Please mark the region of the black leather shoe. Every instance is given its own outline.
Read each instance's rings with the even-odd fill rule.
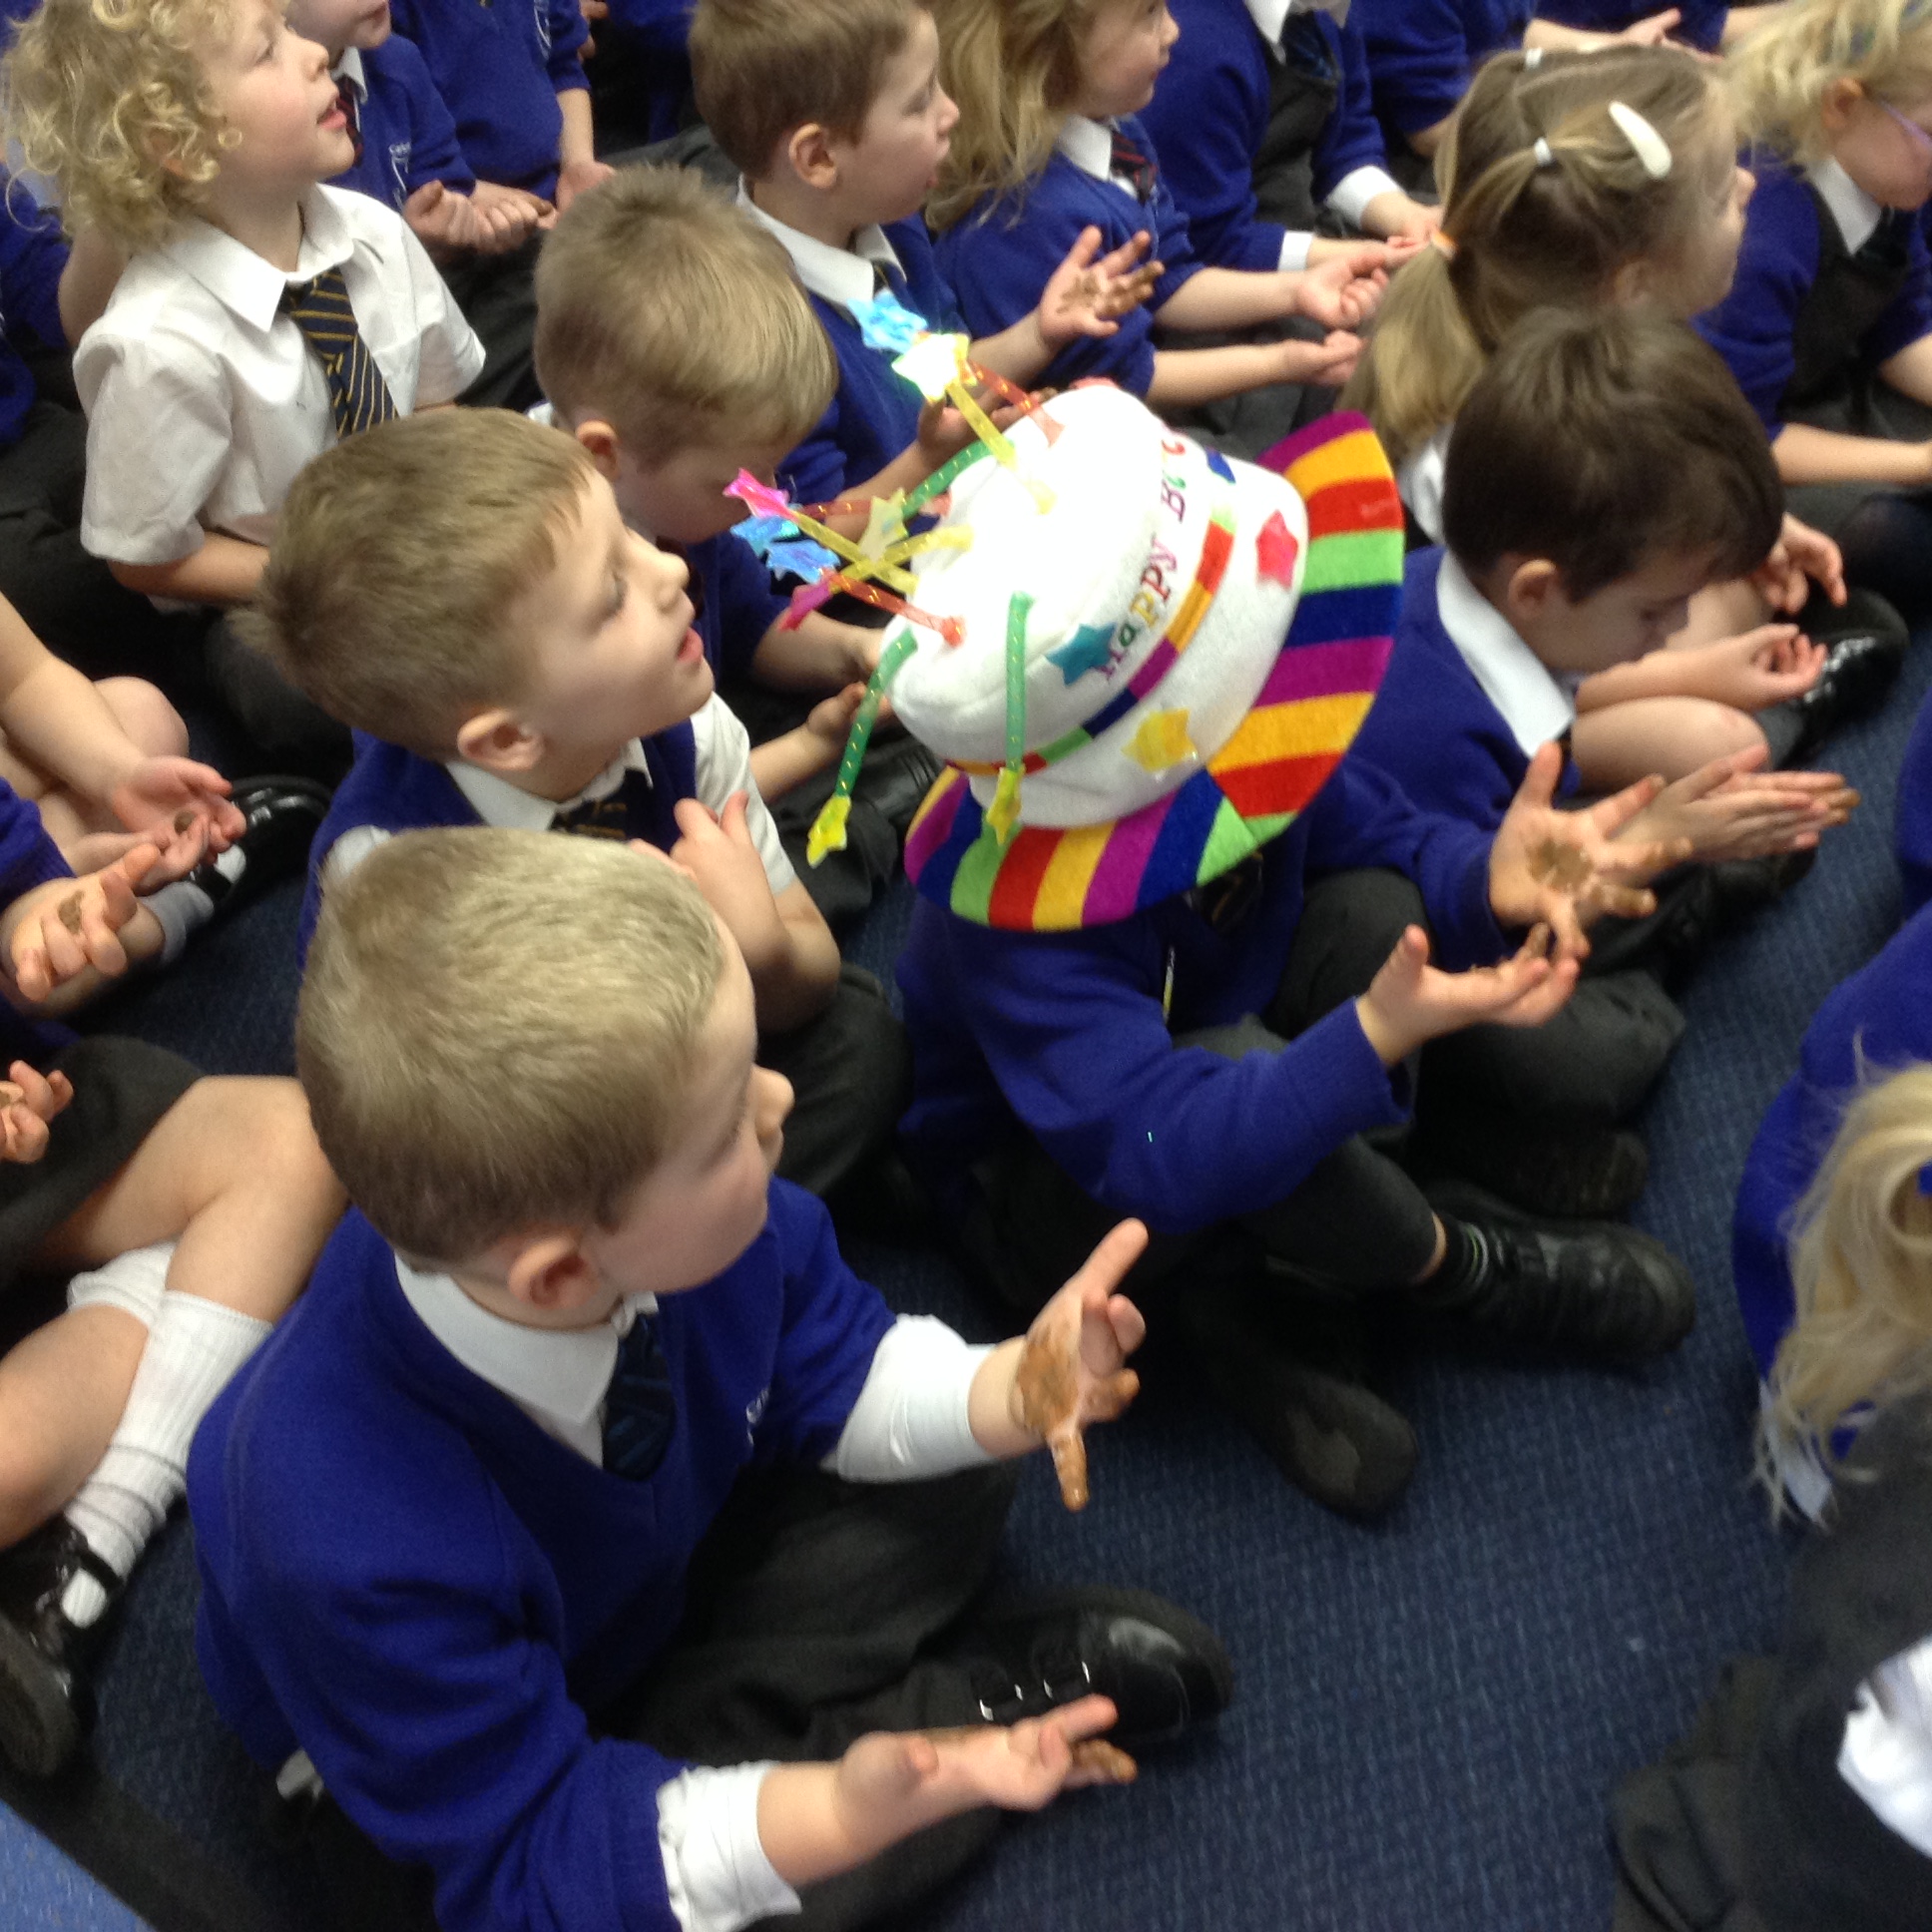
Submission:
[[[1536,1218],[1467,1183],[1446,1182],[1426,1191],[1437,1212],[1454,1218],[1480,1237],[1487,1262],[1474,1284],[1457,1288],[1432,1280],[1409,1290],[1413,1300],[1427,1312],[1449,1315],[1506,1339],[1572,1350],[1609,1363],[1636,1364],[1666,1353],[1686,1337],[1695,1320],[1694,1284],[1682,1264],[1657,1240],[1619,1222]]]
[[[72,1758],[94,1717],[91,1671],[124,1584],[65,1517],[56,1517],[0,1555],[0,1749],[17,1769],[31,1778],[51,1777]],[[109,1596],[108,1610],[85,1628],[75,1626],[60,1607],[69,1582],[83,1572],[93,1576]]]
[[[233,877],[233,860],[225,853],[221,861],[206,859],[188,875],[188,881],[207,893],[219,915],[226,916],[258,897],[269,885],[304,868],[313,839],[327,811],[331,793],[325,786],[304,777],[272,773],[236,782],[232,799],[246,820],[243,831],[231,850],[241,852],[245,863]]]
[[[1163,1598],[1137,1591],[1077,1588],[989,1613],[976,1627],[979,1654],[967,1661],[982,1719],[1008,1725],[1098,1692],[1111,1698],[1120,1714],[1108,1739],[1129,1751],[1174,1739],[1220,1714],[1232,1696],[1232,1669],[1222,1644],[1205,1624]]]
[[[1788,761],[1803,760],[1835,726],[1870,715],[1882,702],[1902,668],[1909,638],[1907,627],[1890,604],[1870,592],[1851,590],[1844,607],[1831,607],[1815,595],[1798,620],[1815,641],[1828,647],[1826,665],[1811,689],[1790,702],[1799,724],[1799,735]]]

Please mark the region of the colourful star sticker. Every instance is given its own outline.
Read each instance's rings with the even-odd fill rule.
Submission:
[[[891,545],[904,539],[904,491],[898,491],[887,497],[869,499],[867,526],[857,542],[860,560],[882,559]]]
[[[1276,510],[1266,520],[1256,537],[1256,568],[1258,577],[1276,582],[1285,588],[1293,589],[1294,570],[1299,548],[1280,511]]]
[[[1111,646],[1114,635],[1112,626],[1082,626],[1068,641],[1045,654],[1047,661],[1061,671],[1065,685],[1070,685],[1087,672],[1105,670],[1111,661]]]
[[[786,517],[791,507],[783,492],[763,483],[747,471],[740,470],[734,480],[724,488],[724,494],[744,501],[755,517]]]
[[[1184,761],[1198,756],[1198,751],[1188,731],[1189,712],[1185,709],[1154,711],[1144,719],[1125,749],[1128,756],[1152,774],[1159,775]]]
[[[849,311],[859,327],[862,341],[875,350],[898,354],[910,349],[928,330],[926,319],[905,306],[889,288],[869,299],[849,304]]]
[[[895,372],[913,384],[928,401],[935,401],[945,395],[948,387],[959,381],[967,338],[956,334],[929,334],[916,341],[895,359],[891,365]]]

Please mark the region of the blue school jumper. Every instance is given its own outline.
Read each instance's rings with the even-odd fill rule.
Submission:
[[[68,345],[58,306],[58,285],[70,252],[55,218],[42,210],[25,189],[0,172],[0,195],[5,199],[0,215],[0,450],[17,443],[37,395],[35,380],[21,353],[22,346],[60,350]]]
[[[1590,32],[1617,33],[1666,9],[1652,0],[1543,0],[1536,8],[1537,17]],[[1717,52],[1729,9],[1727,0],[1674,0],[1682,17],[1671,38],[1708,52]]]
[[[372,826],[392,834],[425,827],[475,825],[482,821],[445,766],[358,730],[354,764],[333,795],[329,809],[311,844],[306,887],[297,928],[298,959],[304,961],[320,909],[323,874],[329,852],[344,833],[358,826]],[[696,754],[693,726],[687,721],[643,741],[652,786],[626,786],[624,794],[629,810],[624,836],[643,839],[669,852],[680,836],[673,809],[679,799],[696,795]]]
[[[1118,333],[1107,338],[1083,338],[1059,351],[1035,385],[1065,387],[1084,377],[1103,376],[1138,395],[1145,394],[1154,376],[1154,315],[1203,265],[1191,243],[1187,219],[1158,173],[1148,203],[1139,202],[1128,188],[1092,177],[1057,150],[1042,173],[1019,195],[977,204],[936,242],[938,270],[958,296],[961,311],[974,338],[995,334],[1034,310],[1052,274],[1088,225],[1102,230],[1102,253],[1124,244],[1144,230],[1153,237],[1151,256],[1165,263],[1167,269],[1145,306],[1121,317]],[[1138,117],[1125,117],[1119,127],[1159,169],[1154,144]]]
[[[400,211],[409,197],[432,180],[466,196],[476,183],[459,141],[456,126],[417,47],[394,32],[380,47],[359,52],[365,92],[359,105],[358,128],[364,151],[354,167],[332,179],[330,186],[359,191]]]
[[[1753,1140],[1738,1191],[1732,1228],[1732,1269],[1746,1336],[1761,1375],[1768,1372],[1777,1347],[1795,1317],[1794,1296],[1786,1245],[1790,1214],[1809,1187],[1839,1126],[1844,1104],[1865,1074],[1876,1078],[1910,1061],[1932,1059],[1932,907],[1918,911],[1867,965],[1828,994],[1806,1032],[1800,1051],[1800,1068],[1773,1101]]]
[[[1534,0],[1355,0],[1350,18],[1358,20],[1366,47],[1374,108],[1391,143],[1439,124],[1454,110],[1483,61],[1498,50],[1518,47],[1536,11]]]
[[[203,1672],[221,1713],[264,1766],[305,1748],[342,1811],[391,1859],[434,1869],[437,1922],[449,1932],[572,1926],[677,1932],[659,1849],[657,1791],[684,1768],[643,1744],[591,1735],[586,1718],[637,1678],[677,1631],[691,1556],[747,1465],[817,1464],[835,1448],[892,1314],[840,1259],[825,1209],[799,1191],[774,1180],[765,1228],[740,1258],[708,1284],[664,1297],[656,1317],[677,1413],[663,1465],[642,1482],[611,1474],[557,1440],[442,1347],[403,1297],[389,1246],[355,1210],[336,1229],[301,1300],[224,1392],[196,1436],[187,1480],[203,1591],[196,1643]]]
[[[577,0],[497,0],[493,5],[475,0],[393,0],[394,28],[415,44],[455,122],[464,157],[477,178],[551,198],[557,181],[562,121],[557,95],[589,86],[579,54],[588,32]]]
[[[1025,1129],[1092,1199],[1170,1233],[1205,1228],[1281,1201],[1351,1135],[1404,1118],[1405,1102],[1363,1034],[1351,1000],[1273,1054],[1254,1054],[1234,1064],[1200,1048],[1177,1048],[1171,1036],[1259,1014],[1271,1003],[1287,961],[1308,875],[1365,867],[1392,867],[1417,881],[1430,912],[1440,960],[1451,969],[1498,959],[1508,947],[1489,907],[1487,835],[1415,809],[1393,784],[1349,754],[1301,817],[1262,851],[1256,901],[1233,931],[1216,931],[1184,894],[1120,922],[1069,933],[1018,933],[979,927],[921,897],[898,970],[914,1061],[914,1098],[900,1129],[909,1156],[945,1202],[955,1201],[971,1164]]]
[[[50,881],[73,876],[72,870],[45,830],[38,807],[0,780],[0,907],[8,906],[27,892]],[[56,1021],[31,1018],[0,1000],[0,1071],[17,1058],[39,1066],[77,1037],[72,1030]]]
[[[1441,622],[1436,594],[1444,550],[1436,547],[1413,552],[1405,562],[1403,603],[1388,667],[1363,726],[1351,744],[1349,756],[1382,770],[1422,811],[1437,812],[1491,832],[1500,826],[1531,762]],[[1566,758],[1558,795],[1574,795],[1581,783],[1574,762]]]
[[[1910,917],[1932,898],[1932,699],[1922,706],[1906,747],[1899,777],[1896,812],[1895,847],[1901,878],[1904,917]]]
[[[1160,153],[1164,180],[1188,221],[1193,246],[1203,261],[1234,269],[1267,271],[1279,268],[1284,227],[1260,219],[1253,187],[1253,166],[1268,129],[1272,72],[1278,57],[1269,49],[1243,0],[1176,0],[1174,11],[1182,30],[1152,102],[1139,117]],[[1371,106],[1367,52],[1355,18],[1340,26],[1326,12],[1310,16],[1339,80],[1339,93],[1311,153],[1312,195],[1318,205],[1349,175],[1362,168],[1386,168],[1386,149]]]
[[[647,113],[646,140],[652,143],[678,134],[680,113],[691,94],[691,75],[687,47],[689,26],[694,0],[611,0],[606,28],[641,54]]]
[[[695,623],[717,681],[749,678],[751,660],[766,632],[787,607],[789,593],[773,590],[771,576],[749,547],[729,530],[700,543],[677,546],[689,566],[693,603],[698,607]]]
[[[838,363],[838,391],[818,425],[779,465],[778,480],[795,503],[834,501],[848,486],[869,479],[914,441],[923,400],[915,386],[891,370],[894,352],[868,347],[846,308],[809,290],[807,295],[830,341]],[[968,332],[952,290],[940,273],[922,219],[916,217],[886,226],[882,232],[898,256],[902,272],[884,268],[892,294],[937,333]]]
[[[1818,365],[1804,352],[1808,338],[1834,336],[1834,315],[1813,313],[1821,256],[1821,225],[1833,221],[1802,174],[1775,160],[1755,162],[1758,187],[1748,207],[1735,280],[1725,300],[1695,320],[1696,328],[1720,353],[1772,438],[1813,399],[1850,377],[1850,369]],[[1902,251],[1897,292],[1856,338],[1856,360],[1868,370],[1932,331],[1932,263],[1917,216],[1894,211],[1880,220]],[[1842,286],[1835,283],[1827,299],[1834,308],[1843,298]]]

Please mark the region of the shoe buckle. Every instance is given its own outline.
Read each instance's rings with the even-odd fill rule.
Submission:
[[[1006,1694],[992,1697],[982,1694],[977,1699],[978,1711],[985,1722],[996,1725],[1006,1725],[1018,1721],[1026,1712],[1026,1697],[1023,1686],[1011,1684]]]
[[[1074,1656],[1057,1672],[1051,1668],[1042,1674],[1048,1704],[1057,1707],[1088,1693],[1092,1687],[1092,1671],[1084,1658]]]

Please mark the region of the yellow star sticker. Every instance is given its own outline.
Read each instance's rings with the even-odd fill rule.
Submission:
[[[909,381],[930,401],[939,399],[960,376],[965,338],[959,335],[925,335],[892,362],[894,371]]]
[[[905,536],[903,515],[904,491],[898,491],[887,497],[869,499],[867,526],[857,542],[860,560],[882,559],[889,547]]]
[[[1152,712],[1144,719],[1126,747],[1126,755],[1156,776],[1184,761],[1198,756],[1198,750],[1188,732],[1189,713],[1185,708]]]

